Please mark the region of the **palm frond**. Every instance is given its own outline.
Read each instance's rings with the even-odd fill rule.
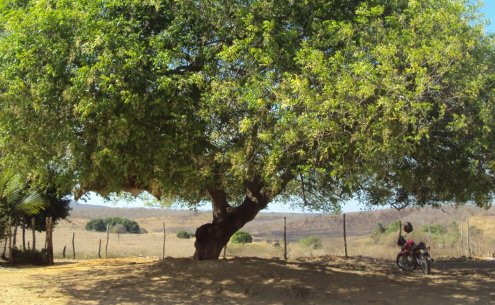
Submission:
[[[13,174],[9,170],[0,171],[0,210],[10,217],[18,218],[24,216],[32,216],[37,214],[46,208],[47,204],[46,200],[37,192],[33,192],[26,188],[19,178],[19,177]]]
[[[17,212],[26,216],[32,216],[37,214],[45,209],[48,203],[39,193],[32,193],[26,197],[17,205],[17,209],[16,210]]]

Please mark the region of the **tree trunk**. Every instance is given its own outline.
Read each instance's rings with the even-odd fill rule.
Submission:
[[[260,210],[266,207],[269,201],[268,196],[264,194],[264,191],[260,183],[246,183],[246,195],[242,204],[237,207],[233,207],[228,204],[226,195],[224,191],[214,188],[208,188],[208,192],[212,198],[213,215],[213,219],[212,223],[205,224],[199,227],[196,231],[195,251],[194,258],[198,260],[218,259],[223,249],[233,234],[256,216]]]
[[[1,256],[1,257],[3,260],[7,260],[6,253],[8,242],[8,238],[7,236],[4,240],[4,243],[3,252]]]
[[[9,217],[8,224],[8,234],[9,232],[8,239],[8,248],[9,258],[9,262],[12,263],[14,262],[13,254],[12,237],[12,221],[11,217]]]
[[[16,224],[14,227],[14,230],[12,238],[13,238],[12,243],[13,248],[17,248],[17,235],[18,227]]]
[[[34,216],[31,220],[32,224],[31,222],[32,228],[32,250],[35,251],[36,249],[36,243],[35,226],[35,219]]]
[[[213,259],[218,259],[222,249],[224,248],[230,238],[235,232],[236,230],[232,222],[224,222],[215,224],[211,223],[203,225],[196,230],[196,237],[195,246],[196,250],[193,258],[200,260]]]
[[[22,250],[25,251],[26,251],[25,235],[26,230],[26,226],[23,222],[22,227]]]

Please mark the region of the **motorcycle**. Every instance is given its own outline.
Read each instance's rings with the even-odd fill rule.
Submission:
[[[397,265],[401,270],[406,271],[413,271],[419,266],[425,275],[430,274],[431,269],[430,265],[433,261],[424,242],[420,242],[416,245],[413,240],[406,240],[404,236],[402,236],[402,225],[401,227],[398,240],[398,244],[401,248],[401,250],[398,254],[396,260]],[[409,222],[404,226],[405,231],[409,234],[412,230],[412,226]],[[406,229],[407,224],[408,226]]]

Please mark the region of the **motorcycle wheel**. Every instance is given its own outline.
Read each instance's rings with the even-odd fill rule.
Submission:
[[[398,254],[396,260],[397,265],[401,270],[406,271],[412,271],[416,269],[416,260],[413,259],[412,262],[409,262],[408,257],[400,254]]]
[[[430,274],[431,269],[430,264],[430,262],[428,258],[422,255],[418,258],[419,262],[418,262],[424,274],[426,275]]]

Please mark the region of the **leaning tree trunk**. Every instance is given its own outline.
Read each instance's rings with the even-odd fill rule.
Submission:
[[[17,248],[17,235],[18,227],[16,224],[14,227],[13,237],[13,241],[12,244],[14,248]]]
[[[195,252],[194,258],[199,260],[214,259],[218,259],[222,250],[233,234],[256,216],[260,210],[266,207],[269,201],[268,197],[263,192],[262,187],[258,184],[251,183],[246,186],[246,196],[242,204],[236,208],[229,205],[224,191],[212,188],[208,188],[208,192],[212,198],[213,215],[213,219],[212,223],[204,224],[196,230]]]

